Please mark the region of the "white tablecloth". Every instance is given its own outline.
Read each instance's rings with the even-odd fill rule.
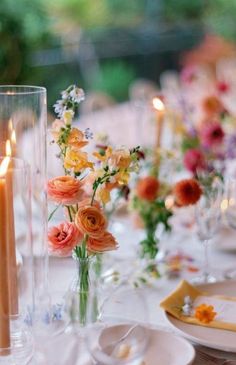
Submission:
[[[31,365],[86,365],[89,360],[89,355],[83,344],[76,337],[71,334],[64,334],[53,339],[46,339],[37,343],[36,348],[43,350],[46,358],[39,360],[34,359]],[[168,278],[160,278],[153,287],[143,286],[142,291],[148,307],[147,325],[158,328],[171,330],[168,322],[159,306],[159,302],[163,298],[173,289],[177,286],[180,278],[166,279]],[[135,258],[138,242],[141,236],[141,232],[137,230],[132,229],[131,222],[126,218],[120,218],[120,224],[115,226],[115,233],[120,243],[120,247],[118,251],[111,254],[115,263],[122,259],[126,260],[126,264],[121,264],[120,268],[122,272],[122,265],[127,268],[127,259],[129,263]],[[50,258],[50,283],[52,296],[57,296],[66,291],[75,271],[74,263],[71,258],[66,259]],[[226,270],[236,268],[236,239],[234,252],[229,252],[224,249],[223,240],[224,235],[220,234],[216,240],[216,246],[213,242],[210,248],[210,260],[212,271],[218,278],[222,280],[222,275]],[[186,231],[181,233],[179,231],[173,232],[165,246],[174,251],[177,248],[195,258],[197,263],[201,264],[203,257],[203,248],[192,231]],[[236,233],[227,230],[229,238],[234,241]],[[188,279],[192,279],[193,275],[185,272],[184,276]],[[234,243],[231,248],[233,251]],[[220,243],[222,239],[222,247]]]

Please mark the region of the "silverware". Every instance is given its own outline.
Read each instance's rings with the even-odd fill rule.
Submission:
[[[204,361],[203,364],[205,365],[206,362],[208,363],[206,365],[236,365],[236,360],[227,360],[222,358],[216,357],[205,352],[197,348],[196,351],[197,356],[196,359],[199,360]]]
[[[106,354],[111,355],[116,347],[126,339],[126,338],[140,325],[136,324],[129,328],[129,329],[124,335],[117,340],[112,342],[107,346],[104,348],[104,352],[106,352]]]

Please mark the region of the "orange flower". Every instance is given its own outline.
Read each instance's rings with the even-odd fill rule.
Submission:
[[[194,317],[198,319],[201,322],[205,324],[207,324],[214,320],[214,319],[217,314],[218,313],[214,312],[214,307],[211,305],[202,304],[195,308],[195,312]]]
[[[181,206],[186,206],[197,203],[201,196],[202,192],[201,188],[197,180],[193,179],[186,179],[177,183],[174,187],[174,194],[176,203]]]
[[[47,187],[48,195],[49,199],[57,203],[65,205],[71,205],[75,204],[80,200],[84,193],[83,188],[83,183],[80,181],[70,176],[61,176],[55,178],[48,181]]]
[[[69,135],[67,142],[67,144],[71,146],[79,149],[87,145],[88,143],[88,141],[84,140],[84,133],[78,129],[76,128],[72,128]]]
[[[81,172],[81,170],[83,170],[87,168],[89,168],[93,169],[93,163],[89,161],[88,160],[88,154],[85,152],[79,151],[81,150],[74,147],[70,147],[68,148],[67,148],[65,157],[64,162],[64,168],[67,169],[71,169],[75,172]]]
[[[74,223],[64,222],[57,226],[53,227],[50,228],[48,234],[48,243],[50,252],[57,256],[65,257],[66,256],[70,256],[72,251],[76,245],[81,244],[81,243],[83,236]]]
[[[101,237],[104,233],[105,230],[107,226],[107,221],[101,210],[96,206],[94,204],[93,206],[89,205],[83,205],[81,206],[80,206],[75,217],[75,223],[79,230],[83,233],[88,235],[88,236],[96,239]]]
[[[130,166],[131,162],[131,160],[130,151],[127,149],[118,149],[113,151],[110,157],[110,163],[113,168],[126,169]]]
[[[92,252],[99,253],[107,251],[115,250],[118,246],[118,244],[112,234],[106,231],[105,231],[101,237],[97,238],[93,238],[90,236],[87,241],[87,246],[89,251]]]
[[[137,190],[137,196],[141,199],[143,199],[151,202],[155,200],[157,196],[160,184],[158,180],[155,177],[149,176],[146,177],[141,179],[138,182],[136,190]]]
[[[203,110],[208,116],[209,117],[213,117],[218,114],[219,114],[224,111],[224,107],[220,100],[216,97],[216,96],[213,95],[209,96],[204,99],[203,98],[202,105]]]

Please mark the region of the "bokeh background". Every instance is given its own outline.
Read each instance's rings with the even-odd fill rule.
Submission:
[[[179,70],[184,62],[193,62],[200,55],[195,51],[186,57],[186,53],[204,43],[199,54],[214,53],[213,57],[220,57],[221,48],[230,52],[236,40],[236,24],[234,19],[236,11],[236,0],[95,0],[0,0],[0,84],[29,84],[45,86],[48,90],[48,103],[51,110],[59,92],[72,83],[77,83],[89,93],[99,92],[104,94],[113,102],[120,102],[129,99],[130,86],[136,79],[146,79],[159,84],[162,72],[166,70]],[[202,62],[210,62],[213,60],[205,59]]]

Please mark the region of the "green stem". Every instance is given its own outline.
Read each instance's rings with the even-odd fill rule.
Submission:
[[[48,218],[48,222],[51,220],[54,214],[58,209],[61,205],[61,204],[57,206],[51,213]]]
[[[69,214],[70,222],[73,222],[72,214],[71,213],[70,208],[71,207],[67,206],[68,214]]]

